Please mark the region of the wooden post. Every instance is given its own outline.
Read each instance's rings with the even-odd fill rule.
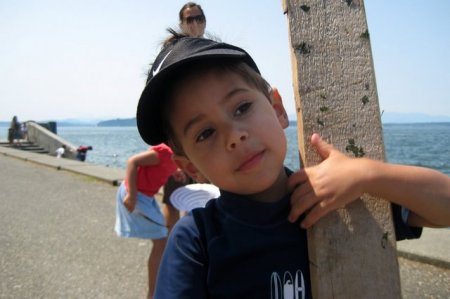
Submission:
[[[373,159],[384,160],[383,136],[370,43],[370,38],[365,15],[363,0],[337,0],[329,1],[307,0],[282,0],[283,8],[288,20],[292,58],[294,90],[297,110],[298,136],[302,165],[309,166],[319,163],[319,158],[310,145],[310,136],[315,132],[320,133],[323,138],[348,155],[358,157],[365,156]],[[395,238],[390,205],[387,201],[368,196],[364,197],[326,217],[308,231],[308,240],[313,298],[401,298],[401,292]]]

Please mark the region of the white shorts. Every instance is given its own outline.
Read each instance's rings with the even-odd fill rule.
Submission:
[[[118,189],[116,197],[116,215],[115,232],[122,237],[130,237],[146,239],[161,239],[167,237],[168,233],[168,230],[166,226],[164,217],[155,199],[142,193],[138,192],[137,201],[135,209],[131,214],[124,206],[123,201],[127,192],[124,181],[122,182]]]

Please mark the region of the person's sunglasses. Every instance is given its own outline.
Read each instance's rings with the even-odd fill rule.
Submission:
[[[185,18],[186,23],[191,24],[195,21],[199,23],[203,23],[205,22],[205,18],[204,15],[198,15],[196,16],[192,16]]]

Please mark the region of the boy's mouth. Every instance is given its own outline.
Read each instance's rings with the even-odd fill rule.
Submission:
[[[245,158],[243,164],[242,162],[236,170],[237,171],[246,171],[251,169],[258,165],[264,156],[265,150],[263,150],[261,151],[250,155]]]

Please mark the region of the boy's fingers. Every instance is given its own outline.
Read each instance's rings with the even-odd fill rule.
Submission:
[[[291,175],[288,179],[288,188],[289,192],[292,192],[298,186],[303,184],[308,181],[308,177],[305,171],[306,170],[299,170]]]
[[[330,212],[332,209],[329,204],[326,203],[326,201],[321,201],[310,210],[305,218],[301,223],[301,227],[306,229],[313,225],[319,220]]]
[[[315,205],[317,199],[315,195],[312,190],[312,189],[307,190],[306,192],[306,188],[300,192],[304,193],[301,196],[297,194],[293,193],[292,197],[291,198],[291,209],[288,217],[288,221],[293,222],[294,222],[303,214],[310,209]]]
[[[294,204],[298,204],[298,202],[300,202],[304,200],[303,197],[312,192],[313,192],[313,190],[309,182],[305,182],[299,185],[292,191],[291,200],[290,200],[292,205]]]
[[[333,149],[333,145],[329,144],[322,139],[319,134],[315,133],[311,136],[311,143],[312,145],[315,149],[318,154],[324,159],[328,158],[330,154]]]

